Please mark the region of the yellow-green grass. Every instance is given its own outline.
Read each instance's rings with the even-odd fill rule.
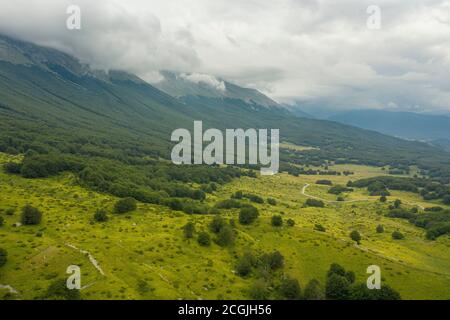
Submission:
[[[323,208],[302,208],[306,198],[301,191],[306,182],[312,184],[318,179],[328,178],[337,184],[342,177],[303,176],[295,177],[284,174],[254,179],[242,178],[223,186],[205,201],[212,205],[239,190],[277,199],[277,206],[257,205],[262,216],[251,226],[242,226],[237,223],[237,238],[233,247],[222,248],[214,244],[206,248],[199,246],[195,240],[187,240],[183,238],[182,226],[189,221],[194,221],[197,231],[206,230],[212,215],[187,215],[161,206],[140,204],[135,212],[123,215],[109,214],[110,220],[105,223],[94,223],[92,217],[96,209],[105,208],[111,213],[116,198],[87,190],[78,186],[73,175],[65,174],[52,178],[30,180],[0,172],[0,209],[18,208],[13,216],[1,215],[7,222],[0,229],[0,245],[9,251],[8,263],[0,269],[0,284],[13,286],[19,293],[18,297],[24,299],[40,298],[54,279],[67,277],[66,268],[71,264],[81,266],[82,276],[82,298],[90,299],[249,299],[248,289],[256,279],[252,277],[244,279],[234,274],[236,258],[249,247],[258,252],[278,250],[286,257],[284,272],[298,279],[304,287],[310,279],[317,278],[323,285],[329,264],[336,262],[355,272],[360,283],[367,279],[366,268],[373,263],[381,267],[383,281],[399,291],[404,299],[450,299],[450,237],[441,237],[436,241],[425,240],[424,231],[402,220],[383,217],[388,205],[374,200],[354,203],[332,203]],[[21,218],[19,210],[27,202],[43,210],[44,218],[39,226],[11,226]],[[275,214],[281,214],[285,220],[291,217],[296,223],[295,227],[271,227],[270,218]],[[101,275],[85,255],[67,245],[91,252],[106,275]],[[359,246],[352,242],[347,234],[356,229],[363,235]],[[399,229],[405,236],[405,240],[393,241],[390,234]],[[238,210],[228,210],[222,214],[237,221]],[[144,292],[137,289],[140,280],[147,282],[150,289]],[[386,233],[376,234],[375,227],[383,223]],[[316,222],[326,227],[326,232],[314,231]],[[9,160],[9,156],[1,155],[1,162]],[[355,193],[364,196],[364,190],[356,190]],[[42,231],[42,237],[35,236]]]

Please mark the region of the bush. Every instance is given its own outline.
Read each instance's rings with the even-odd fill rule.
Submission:
[[[279,289],[280,293],[284,298],[292,300],[299,299],[301,296],[301,288],[299,283],[297,279],[293,279],[288,277],[284,279],[281,282]]]
[[[6,215],[10,216],[14,215],[14,214],[16,210],[15,208],[8,208],[5,212]]]
[[[315,279],[312,279],[307,285],[305,288],[304,293],[304,299],[307,300],[324,300],[325,296],[323,290],[320,285],[319,281]]]
[[[249,293],[250,293],[251,298],[257,300],[265,300],[267,299],[269,295],[269,291],[267,285],[264,280],[260,279],[256,281],[255,282],[252,286]]]
[[[259,215],[258,209],[252,206],[248,206],[241,208],[239,215],[239,222],[244,225],[248,225],[255,221]]]
[[[218,234],[215,242],[220,246],[224,247],[230,245],[234,242],[234,232],[231,227],[232,226],[226,225],[225,226],[221,228]]]
[[[327,279],[325,293],[326,291],[326,296],[328,299],[337,300],[343,300],[348,299],[349,294],[350,284],[348,280],[343,276],[339,275],[335,273],[332,273]]]
[[[361,236],[359,232],[355,230],[350,233],[350,238],[358,244],[360,244],[361,238]]]
[[[315,224],[314,230],[315,229],[317,231],[321,232],[325,232],[326,230],[326,229],[323,225],[319,224]]]
[[[326,185],[330,186],[332,185],[332,181],[328,180],[318,180],[317,179],[316,184],[321,185]]]
[[[387,197],[384,195],[380,197],[380,202],[385,203],[387,201]]]
[[[293,227],[295,225],[295,221],[293,219],[289,219],[287,220],[287,224],[289,227]]]
[[[23,225],[36,225],[40,223],[42,218],[42,213],[36,208],[32,207],[32,206],[27,204],[27,205],[23,207],[22,212],[21,221]]]
[[[251,258],[247,255],[243,255],[238,261],[236,267],[236,271],[239,276],[244,277],[248,276],[251,272],[253,264]]]
[[[97,210],[95,214],[94,215],[94,220],[98,222],[106,222],[108,219],[107,212],[104,210]]]
[[[351,288],[349,298],[353,300],[401,300],[400,294],[393,289],[387,285],[382,286],[379,290],[372,290],[368,289],[366,284],[362,284]]]
[[[6,264],[7,260],[8,253],[7,253],[6,249],[0,248],[0,267],[4,266]]]
[[[183,230],[185,238],[189,239],[194,237],[193,236],[195,231],[195,227],[193,223],[192,222],[188,222],[187,224],[183,226]]]
[[[44,298],[46,299],[55,300],[79,300],[81,299],[80,295],[80,291],[75,289],[68,289],[66,284],[66,280],[62,279],[58,279],[51,284],[50,285],[47,290]]]
[[[215,208],[222,209],[226,209],[241,208],[242,206],[240,202],[234,199],[228,199],[218,202],[215,206]]]
[[[268,204],[272,205],[273,206],[277,205],[277,201],[276,200],[272,198],[268,198],[267,200]]]
[[[262,204],[264,203],[264,199],[261,197],[257,195],[251,194],[244,194],[243,197],[247,198],[251,201],[257,203]]]
[[[211,242],[211,240],[209,234],[206,232],[200,232],[197,239],[198,243],[202,246],[209,246]]]
[[[219,216],[215,216],[209,225],[209,229],[214,233],[219,233],[223,227],[227,224],[225,220],[221,217]]]
[[[325,207],[325,206],[324,202],[320,200],[310,198],[306,200],[305,205],[305,206],[310,207]]]
[[[234,193],[231,197],[234,199],[242,199],[243,197],[243,193],[242,191],[238,191]]]
[[[383,225],[378,225],[376,228],[376,232],[379,233],[383,233],[384,232],[384,228]]]
[[[22,165],[18,163],[13,162],[9,162],[4,165],[4,169],[5,173],[14,174],[20,174],[22,169]]]
[[[283,267],[284,265],[284,258],[282,254],[278,251],[274,251],[273,253],[265,254],[260,258],[262,262],[267,268],[271,270],[275,270]]]
[[[404,235],[400,232],[398,231],[394,231],[392,234],[392,238],[395,240],[399,240],[404,239]]]
[[[331,187],[328,191],[328,193],[338,195],[344,192],[348,192],[353,191],[353,189],[345,187],[340,185],[338,185]]]
[[[122,199],[121,199],[116,202],[114,208],[115,213],[121,214],[129,212],[136,210],[137,206],[137,203],[135,199],[130,197]]]
[[[401,200],[397,199],[394,201],[394,208],[396,209],[400,208],[401,204],[402,204]]]
[[[274,215],[276,216],[272,216],[271,221],[271,225],[275,227],[279,227],[282,226],[283,222],[282,217],[279,215]]]

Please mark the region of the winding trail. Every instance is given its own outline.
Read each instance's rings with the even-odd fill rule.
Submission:
[[[94,267],[98,270],[101,275],[105,276],[105,274],[98,262],[90,252],[80,249],[73,245],[68,243],[66,243],[66,246],[76,250],[85,255],[89,258],[89,260]]]

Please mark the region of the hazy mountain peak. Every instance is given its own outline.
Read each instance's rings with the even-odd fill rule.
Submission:
[[[224,98],[239,99],[251,104],[256,104],[265,107],[281,107],[278,103],[273,100],[262,93],[255,89],[242,87],[212,75],[197,73],[181,73],[165,70],[160,72],[164,79],[158,83],[152,84],[161,90],[171,95],[179,98],[189,96],[201,96],[211,98]]]

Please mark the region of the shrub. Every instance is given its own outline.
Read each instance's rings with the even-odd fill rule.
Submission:
[[[241,208],[239,215],[239,222],[244,225],[248,225],[255,221],[259,215],[258,209],[252,206],[248,206]]]
[[[226,225],[226,221],[221,217],[219,216],[215,216],[209,225],[209,229],[214,233],[219,233],[224,226]]]
[[[5,212],[6,215],[10,216],[14,215],[14,214],[16,210],[15,208],[8,208]]]
[[[234,193],[231,197],[234,199],[242,199],[243,197],[243,193],[242,191],[238,191]]]
[[[305,205],[305,206],[310,207],[323,207],[325,206],[324,202],[320,200],[310,198],[306,200]]]
[[[251,201],[257,203],[262,204],[264,203],[264,199],[261,197],[257,195],[251,194],[245,194],[243,195],[246,199],[247,198]]]
[[[282,254],[278,251],[274,251],[273,253],[265,254],[260,258],[262,262],[267,268],[271,270],[275,270],[283,267],[284,265],[284,258]]]
[[[358,244],[360,244],[361,236],[359,232],[355,230],[350,233],[350,238]]]
[[[400,294],[396,291],[387,285],[382,286],[379,290],[372,290],[368,289],[366,284],[362,284],[354,287],[350,291],[349,298],[353,300],[401,300]]]
[[[4,170],[6,173],[13,174],[19,174],[21,173],[22,165],[18,163],[13,162],[9,162],[4,165]]]
[[[321,185],[326,185],[330,186],[332,185],[332,181],[330,180],[326,180],[322,179],[324,180],[318,180],[317,179],[316,184]]]
[[[129,212],[136,210],[137,206],[137,203],[135,199],[130,197],[122,199],[121,199],[116,202],[114,208],[115,213],[121,214]]]
[[[107,212],[104,210],[97,210],[95,214],[94,215],[94,220],[98,222],[106,222],[108,219]]]
[[[53,300],[79,300],[81,299],[80,295],[80,291],[75,289],[68,289],[66,284],[66,280],[62,279],[58,279],[51,284],[50,285],[47,290],[44,298],[46,299]]]
[[[216,208],[221,209],[226,209],[241,208],[242,206],[240,202],[234,199],[228,199],[218,202],[215,206]]]
[[[209,246],[211,242],[211,240],[209,234],[206,232],[200,232],[197,239],[198,243],[202,246]]]
[[[4,266],[6,264],[7,260],[8,253],[7,253],[6,249],[0,248],[0,267]]]
[[[328,299],[337,300],[344,300],[348,298],[349,294],[350,284],[348,280],[343,276],[339,275],[335,273],[332,273],[327,279],[325,291],[326,292],[326,296]]]
[[[304,299],[307,300],[324,300],[325,296],[323,290],[320,285],[319,281],[315,279],[312,279],[307,285],[305,288],[304,293]]]
[[[383,225],[378,225],[376,228],[376,232],[379,233],[383,233],[384,232],[384,228]]]
[[[252,261],[248,255],[243,255],[238,261],[236,267],[236,271],[239,276],[244,277],[248,276],[250,273],[252,269],[253,263],[252,265]]]
[[[385,203],[387,201],[387,197],[384,195],[380,197],[380,202]]]
[[[225,226],[221,228],[218,234],[215,242],[220,246],[224,247],[230,245],[234,242],[234,232],[231,227],[232,226],[226,225]]]
[[[319,224],[315,224],[314,230],[315,229],[317,231],[321,232],[325,232],[326,230],[326,229],[323,225]]]
[[[297,279],[295,279],[287,277],[287,278],[283,279],[281,282],[279,289],[280,293],[284,298],[292,300],[299,299],[301,295],[301,288],[299,283]]]
[[[288,219],[287,222],[286,222],[289,227],[293,227],[295,225],[295,221],[292,219]]]
[[[185,238],[189,239],[194,237],[193,236],[195,231],[195,227],[193,223],[192,222],[188,222],[187,224],[183,226],[183,230]]]
[[[396,209],[400,208],[401,204],[402,204],[401,200],[397,199],[394,201],[394,208]]]
[[[40,223],[42,218],[42,213],[36,208],[32,207],[32,206],[27,204],[27,205],[23,207],[22,212],[21,221],[23,225],[36,225]]]
[[[345,187],[340,185],[338,185],[331,187],[328,191],[328,193],[338,195],[344,192],[348,192],[353,191],[353,189]]]
[[[277,205],[277,201],[276,200],[272,198],[268,198],[267,200],[268,204],[272,205],[273,206]]]
[[[271,221],[271,225],[275,227],[279,227],[282,226],[283,222],[282,217],[279,215],[274,215],[276,216],[272,216]]]
[[[392,238],[395,240],[399,240],[404,239],[404,235],[400,232],[398,231],[394,231],[392,234]]]
[[[261,279],[257,279],[250,289],[250,295],[252,299],[259,300],[265,300],[267,299],[269,295],[269,291],[267,285],[265,281]]]

